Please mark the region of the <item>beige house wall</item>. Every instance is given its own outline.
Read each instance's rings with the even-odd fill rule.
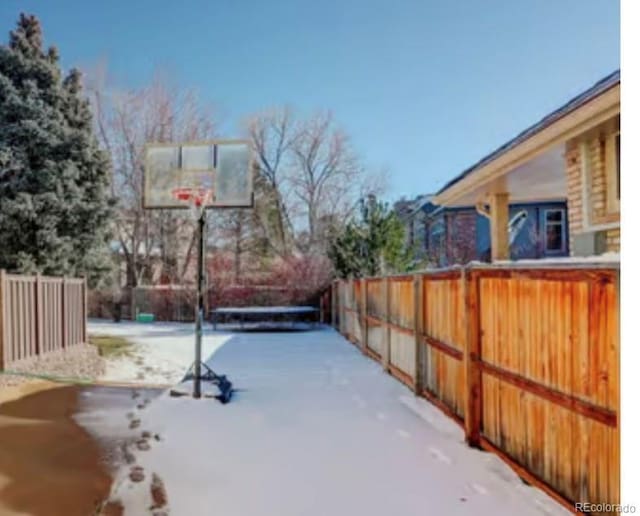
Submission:
[[[590,231],[605,231],[607,251],[619,252],[620,246],[620,213],[616,190],[617,178],[617,164],[615,150],[615,137],[620,131],[620,117],[617,116],[592,130],[568,141],[565,150],[565,168],[567,176],[567,194],[570,249],[573,255],[575,234]]]

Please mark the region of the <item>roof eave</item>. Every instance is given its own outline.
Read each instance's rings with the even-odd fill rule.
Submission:
[[[620,84],[619,82],[574,110],[568,113],[503,153],[472,171],[449,187],[442,190],[431,199],[434,204],[447,206],[456,204],[458,200],[496,179],[507,174],[516,167],[539,155],[557,144],[565,142],[578,135],[602,123],[620,113]]]

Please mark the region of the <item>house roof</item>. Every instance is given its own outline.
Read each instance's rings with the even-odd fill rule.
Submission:
[[[432,210],[433,205],[431,202],[434,194],[423,194],[417,196],[411,200],[402,199],[394,204],[394,209],[400,218],[403,220],[409,219],[421,211],[429,214]]]
[[[409,216],[412,216],[421,211],[423,211],[427,213],[431,211],[431,209],[427,209],[431,203],[434,194],[425,194],[418,197],[414,202],[410,208]]]
[[[437,196],[466,177],[499,157],[559,120],[620,83],[620,70],[617,70],[600,80],[591,87],[570,100],[565,104],[546,116],[536,123],[529,127],[482,159],[445,184],[436,194]]]

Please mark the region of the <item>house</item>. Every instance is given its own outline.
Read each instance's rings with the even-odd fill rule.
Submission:
[[[620,72],[616,71],[601,80],[509,141],[450,181],[430,199],[443,208],[451,209],[471,206],[488,221],[491,260],[507,259],[511,257],[509,230],[512,204],[567,202],[567,216],[564,220],[558,210],[545,208],[535,217],[549,247],[563,246],[560,226],[568,222],[568,249],[571,256],[597,255],[606,252],[620,252]]]
[[[394,204],[394,210],[402,222],[405,229],[405,246],[413,250],[415,260],[420,261],[424,259],[426,249],[427,227],[427,221],[429,213],[437,208],[431,201],[431,194],[417,196],[414,200],[401,199]]]
[[[444,207],[433,204],[431,195],[422,195],[407,206],[396,203],[396,210],[405,209],[399,213],[405,226],[406,235],[406,245],[413,249],[416,262],[433,267],[443,267],[455,264],[460,264],[475,260],[489,261],[491,252],[490,229],[489,220],[478,212],[473,205],[460,207]],[[509,206],[509,242],[511,259],[533,259],[568,255],[567,201],[561,200],[523,203],[515,203]]]
[[[473,260],[489,262],[491,255],[490,224],[488,219],[479,213],[474,206],[458,207],[440,207],[432,210],[426,222],[427,233],[425,251],[426,262],[431,266],[443,267],[455,264],[463,264]],[[516,203],[509,205],[509,259],[533,259],[568,256],[568,246],[567,204],[563,201],[537,201],[526,203]]]

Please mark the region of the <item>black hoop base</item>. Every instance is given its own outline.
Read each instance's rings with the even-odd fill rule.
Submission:
[[[233,393],[233,387],[231,381],[229,381],[225,375],[218,375],[204,363],[201,361],[199,370],[205,372],[197,377],[195,371],[197,369],[195,363],[192,364],[181,383],[198,380],[198,384],[202,382],[207,382],[218,387],[219,394],[214,397],[223,404],[229,403]],[[184,396],[190,393],[173,390],[170,393],[172,397]],[[209,397],[205,393],[205,397]],[[201,397],[200,395],[193,397]]]

